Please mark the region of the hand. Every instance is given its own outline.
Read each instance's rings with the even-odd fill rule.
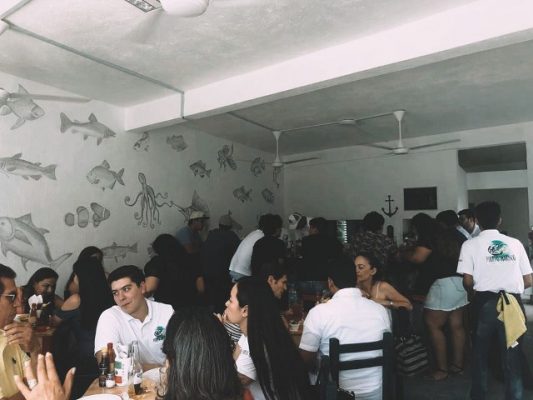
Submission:
[[[227,318],[225,311],[223,314],[215,313],[214,314],[219,320],[222,324],[229,322]]]
[[[24,352],[34,352],[38,350],[39,346],[37,339],[34,334],[32,327],[29,323],[18,323],[14,322],[4,327],[5,334],[8,340],[8,344],[13,345],[18,344]]]
[[[15,375],[15,382],[18,388],[26,400],[69,400],[72,387],[75,368],[70,369],[66,376],[64,385],[62,386],[56,371],[52,356],[49,352],[44,356],[39,354],[37,364],[37,381],[35,377],[29,361],[25,366],[25,374],[28,382],[28,386],[23,382],[21,376]]]

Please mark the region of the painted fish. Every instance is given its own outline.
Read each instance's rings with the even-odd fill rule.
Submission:
[[[9,251],[20,257],[24,269],[27,270],[26,264],[29,260],[34,261],[40,264],[47,265],[55,269],[68,258],[73,254],[67,253],[56,259],[52,258],[48,244],[44,236],[49,231],[45,229],[36,227],[33,223],[31,218],[31,214],[27,214],[18,218],[0,217],[0,244],[2,253],[5,257]]]
[[[133,149],[137,151],[142,151],[140,150],[148,151],[149,147],[149,136],[148,132],[143,132],[141,138],[137,140],[134,144]]]
[[[116,133],[105,125],[99,122],[93,112],[89,116],[89,122],[84,122],[72,121],[62,112],[60,115],[61,123],[60,132],[63,133],[69,131],[72,133],[79,133],[83,135],[84,141],[90,136],[97,138],[97,145],[100,145],[103,139],[116,136]]]
[[[252,161],[250,171],[251,169],[252,174],[257,177],[258,176],[265,170],[265,160],[260,157],[257,157]]]
[[[180,152],[186,149],[188,146],[183,137],[183,135],[173,135],[168,137],[167,137],[166,141],[175,151]]]
[[[274,203],[274,193],[268,189],[266,187],[261,193],[265,201],[271,204]]]
[[[124,167],[117,172],[111,170],[108,162],[105,159],[102,164],[91,169],[91,170],[86,177],[88,181],[92,184],[100,184],[103,191],[106,188],[113,189],[117,181],[122,185],[125,185],[122,178],[124,171]]]
[[[206,202],[198,195],[195,190],[192,197],[191,205],[187,207],[183,207],[177,206],[180,212],[184,217],[185,221],[188,221],[190,216],[193,211],[202,211],[207,216],[209,216],[209,208]]]
[[[207,177],[210,177],[211,169],[206,169],[206,163],[201,160],[198,161],[190,165],[190,168],[193,172],[195,176],[198,175],[203,178],[207,175]]]
[[[0,172],[7,174],[18,175],[27,181],[30,177],[35,180],[39,180],[41,176],[45,176],[50,179],[56,180],[55,171],[57,164],[52,164],[42,168],[41,163],[32,163],[22,159],[22,153],[18,153],[11,157],[4,158],[0,158]]]
[[[246,191],[244,186],[242,186],[232,191],[234,192],[233,193],[234,197],[241,201],[243,203],[247,201],[252,201],[252,200],[250,196],[252,191],[252,189]]]
[[[101,205],[95,202],[91,202],[90,206],[93,212],[92,221],[93,221],[93,225],[94,227],[98,227],[101,222],[108,219],[110,216],[110,211]]]
[[[24,124],[27,120],[35,120],[45,115],[45,111],[30,98],[10,98],[8,97],[4,100],[0,98],[0,115],[7,115],[12,113],[18,117],[16,123],[9,129],[13,130],[18,128]],[[27,90],[20,84],[18,86],[18,93],[23,94],[28,94]]]
[[[129,252],[133,253],[137,253],[137,243],[128,247],[127,245],[123,246],[117,245],[117,243],[113,241],[112,245],[101,249],[105,258],[114,258],[118,264],[119,257],[125,258]]]

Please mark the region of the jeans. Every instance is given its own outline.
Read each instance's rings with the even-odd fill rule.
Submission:
[[[521,361],[521,345],[507,349],[506,342],[504,324],[497,319],[497,314],[496,307],[499,296],[497,293],[487,292],[477,292],[473,301],[475,324],[473,335],[472,389],[471,390],[471,400],[483,400],[486,398],[488,374],[487,361],[487,353],[492,350],[490,346],[493,335],[497,335],[498,346],[501,352],[505,383],[505,400],[522,400],[523,396],[523,391]]]

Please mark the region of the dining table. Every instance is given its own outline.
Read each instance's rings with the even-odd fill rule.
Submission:
[[[135,400],[156,400],[156,382],[149,378],[143,377],[141,387],[143,388],[143,392],[139,395],[135,395],[131,387],[132,385],[119,386],[115,386],[112,388],[103,388],[99,386],[99,379],[97,378],[93,381],[84,394],[84,396],[107,394],[112,394],[120,396],[124,400],[128,398]],[[128,394],[127,398],[124,394]]]

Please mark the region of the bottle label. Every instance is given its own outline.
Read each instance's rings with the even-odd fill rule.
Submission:
[[[134,385],[143,383],[142,382],[142,371],[140,372],[135,372],[133,378],[133,383]]]

